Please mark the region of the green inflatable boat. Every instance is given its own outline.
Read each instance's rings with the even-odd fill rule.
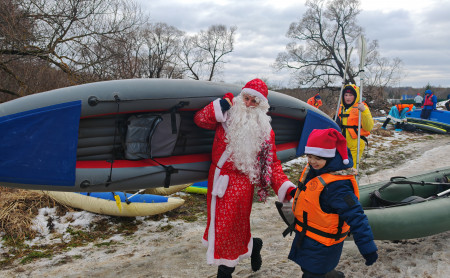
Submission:
[[[443,232],[450,230],[450,169],[448,167],[410,177],[391,177],[389,181],[360,186],[360,201],[369,220],[375,239],[384,240],[392,240],[409,239],[423,237]]]
[[[380,182],[366,185],[360,185],[360,201],[368,218],[375,239],[380,240],[395,240],[410,239],[424,237],[444,232],[450,230],[450,167],[447,167],[409,177],[392,177],[387,181]],[[276,202],[277,207],[283,220],[288,224],[293,222],[293,214],[290,208],[291,203],[287,204]]]

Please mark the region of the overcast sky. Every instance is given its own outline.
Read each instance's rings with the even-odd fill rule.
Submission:
[[[275,84],[289,86],[290,76],[288,72],[275,72],[271,67],[279,53],[284,51],[289,40],[285,36],[290,24],[299,21],[306,10],[305,0],[292,1],[288,0],[213,0],[139,0],[144,11],[150,15],[151,22],[163,22],[189,33],[197,33],[215,24],[237,27],[234,52],[225,56],[226,64],[220,80],[229,83],[243,83],[254,78],[264,78]],[[378,40],[381,57],[391,58],[399,57],[403,62],[405,76],[399,85],[423,88],[429,83],[434,86],[450,87],[450,0],[432,0],[422,1],[400,0],[361,0],[362,13],[358,17],[358,24],[365,29],[366,40]]]

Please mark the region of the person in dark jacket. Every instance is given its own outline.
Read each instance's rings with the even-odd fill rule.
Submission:
[[[340,277],[346,277],[343,273],[334,269],[339,263],[345,238],[350,231],[353,235],[354,241],[365,260],[366,265],[372,265],[378,258],[377,249],[368,220],[359,201],[359,191],[355,178],[356,170],[352,167],[353,163],[351,153],[347,147],[345,138],[335,129],[327,129],[323,130],[315,129],[310,134],[305,149],[308,159],[308,163],[301,176],[299,187],[288,192],[294,199],[292,207],[296,218],[295,235],[288,258],[300,265],[303,272],[303,278]],[[341,223],[340,218],[346,222]]]

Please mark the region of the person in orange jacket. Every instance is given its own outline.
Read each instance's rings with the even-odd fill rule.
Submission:
[[[360,148],[359,158],[360,160],[366,145],[367,139],[374,125],[374,122],[369,108],[365,102],[359,103],[360,96],[359,87],[353,84],[347,84],[344,88],[342,96],[341,106],[340,106],[337,123],[342,130],[342,133],[347,141],[347,145],[350,150],[351,151],[354,163],[354,167],[356,167],[358,156],[357,157],[358,132],[359,114],[361,115]]]
[[[395,125],[395,131],[402,131],[402,128],[403,124],[407,122],[406,115],[407,112],[414,111],[416,107],[412,104],[395,104],[397,105],[392,106],[388,116],[383,124],[382,129],[386,129],[387,124],[392,120],[392,121]]]
[[[314,106],[315,108],[319,108],[323,104],[320,96],[318,92],[316,95],[312,97],[307,100],[307,104]]]

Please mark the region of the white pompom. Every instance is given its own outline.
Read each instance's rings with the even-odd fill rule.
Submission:
[[[349,160],[348,159],[344,159],[343,162],[345,164],[349,164]]]

